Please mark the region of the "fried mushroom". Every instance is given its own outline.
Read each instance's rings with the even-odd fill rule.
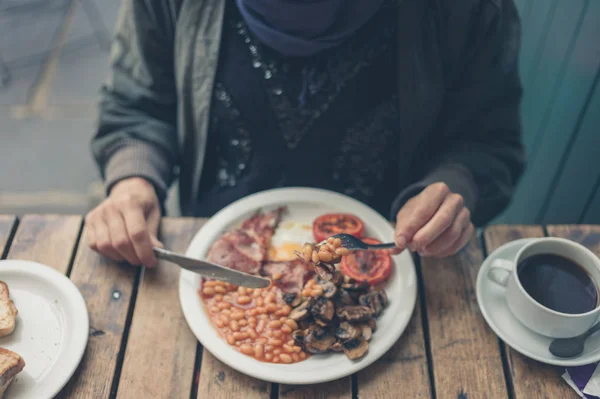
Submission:
[[[343,346],[342,342],[338,341],[337,340],[330,348],[330,350],[334,352],[342,352],[343,350]]]
[[[373,317],[373,312],[369,307],[365,306],[344,306],[337,309],[337,314],[338,318],[345,321],[357,323],[358,322],[365,322]]]
[[[298,321],[298,324],[299,328],[305,330],[312,326],[316,322],[312,316],[309,316],[302,320]]]
[[[312,315],[317,321],[322,321],[321,325],[331,322],[335,314],[335,307],[332,301],[324,297],[319,297],[312,301],[309,308]]]
[[[377,323],[375,319],[374,318],[367,320],[367,324],[371,329],[372,331],[376,330]]]
[[[314,320],[316,324],[322,327],[326,327],[330,324],[327,321],[315,318]]]
[[[304,348],[309,352],[315,354],[323,353],[329,350],[336,341],[335,337],[331,334],[325,329],[317,325],[313,325],[308,329],[306,330],[304,338],[303,343]]]
[[[336,295],[337,291],[337,287],[336,286],[333,282],[329,281],[318,284],[322,287],[323,291],[323,296],[326,298],[332,298]]]
[[[353,305],[355,304],[355,301],[353,297],[348,291],[343,289],[339,289],[338,292],[337,298],[338,306]]]
[[[361,330],[361,334],[363,339],[367,341],[370,341],[372,336],[372,331],[371,327],[367,324],[363,324],[359,326]]]
[[[341,286],[341,288],[346,290],[350,292],[357,292],[362,293],[367,292],[369,288],[369,284],[366,282],[357,282],[353,280],[349,281],[351,282],[344,282]]]
[[[366,306],[372,310],[375,317],[379,316],[379,315],[383,309],[387,304],[387,296],[384,290],[375,290],[362,295],[359,298],[359,305]]]
[[[289,315],[290,318],[296,321],[299,321],[304,319],[309,315],[310,301],[305,301],[298,306],[293,309],[292,310]]]
[[[321,279],[327,282],[331,282],[335,285],[337,285],[342,281],[342,277],[340,273],[336,269],[333,265],[328,264],[324,263],[314,264],[314,269],[315,271]]]
[[[301,295],[299,293],[293,292],[282,293],[284,294],[282,296],[285,303],[293,308],[297,307],[301,303],[302,299]]]
[[[292,337],[295,343],[300,346],[303,347],[304,344],[305,330],[296,330],[292,332]]]
[[[350,340],[360,337],[362,333],[362,329],[347,322],[342,322],[336,330],[335,334],[338,339],[344,342]]]
[[[368,342],[361,338],[358,338],[348,341],[343,344],[343,349],[347,357],[352,360],[356,360],[364,356],[367,352],[369,348]]]

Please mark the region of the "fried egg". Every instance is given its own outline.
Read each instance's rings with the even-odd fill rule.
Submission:
[[[289,261],[294,260],[297,258],[293,251],[301,251],[305,242],[314,242],[313,234],[311,225],[289,221],[287,222],[283,222],[276,230],[271,240],[270,246],[268,250],[268,259],[272,261]]]

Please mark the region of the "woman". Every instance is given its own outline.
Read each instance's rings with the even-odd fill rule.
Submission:
[[[521,87],[517,69],[520,27],[513,0],[159,0],[151,2],[124,0],[113,48],[110,76],[103,90],[98,130],[91,145],[107,186],[108,198],[87,216],[89,246],[114,259],[152,266],[156,261],[150,247],[159,243],[156,237],[162,202],[173,179],[179,177],[182,214],[207,217],[236,199],[271,187],[308,186],[325,188],[349,194],[397,220],[395,240],[400,249],[407,247],[426,256],[449,256],[467,244],[476,226],[487,222],[505,208],[524,166],[519,113]]]

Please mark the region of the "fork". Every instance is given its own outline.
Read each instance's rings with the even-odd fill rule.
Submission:
[[[339,238],[343,244],[341,246],[349,250],[357,250],[380,249],[386,249],[395,248],[397,244],[393,243],[373,244],[368,244],[357,238],[349,234],[342,233],[331,236],[334,238]]]

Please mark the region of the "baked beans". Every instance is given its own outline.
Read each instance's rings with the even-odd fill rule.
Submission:
[[[312,261],[315,265],[321,262],[326,263],[335,263],[339,262],[342,256],[347,256],[350,251],[346,248],[342,247],[341,239],[330,237],[325,242],[314,245],[309,243],[304,244],[301,254],[306,262]]]
[[[199,292],[212,322],[215,327],[228,344],[244,354],[264,362],[288,364],[303,361],[309,356],[299,347],[295,345],[292,334],[299,327],[295,320],[288,318],[292,308],[283,301],[280,288],[273,286],[263,289],[249,289],[214,280],[206,280]],[[322,294],[322,288],[313,283],[309,288]]]

